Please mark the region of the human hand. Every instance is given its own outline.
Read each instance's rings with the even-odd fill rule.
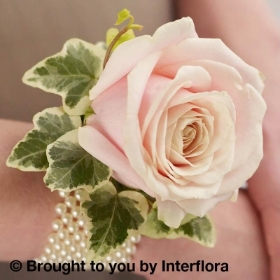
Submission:
[[[255,204],[261,216],[267,249],[270,259],[271,274],[272,280],[276,280],[280,278],[280,181],[279,177],[280,163],[280,126],[277,124],[280,117],[280,113],[279,109],[280,99],[279,91],[280,85],[279,79],[270,75],[267,80],[264,94],[268,107],[268,109],[264,121],[264,157],[257,171],[249,182],[249,195]]]

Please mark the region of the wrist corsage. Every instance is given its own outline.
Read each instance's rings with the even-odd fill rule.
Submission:
[[[259,165],[263,153],[262,124],[266,106],[261,94],[264,86],[262,77],[258,70],[248,65],[235,54],[219,39],[198,38],[193,22],[189,17],[165,24],[157,29],[153,36],[146,35],[135,37],[134,31],[143,27],[135,23],[132,16],[126,8],[119,13],[116,25],[125,25],[120,30],[113,28],[108,30],[106,43],[93,44],[77,39],[72,39],[66,42],[61,52],[45,59],[26,72],[23,78],[23,83],[62,96],[63,107],[48,108],[34,116],[34,128],[16,145],[7,161],[7,165],[25,171],[47,171],[43,181],[51,191],[59,191],[66,201],[55,209],[60,216],[53,226],[55,233],[50,236],[49,241],[52,247],[48,247],[41,260],[65,261],[85,259],[89,261],[128,261],[135,250],[140,235],[156,238],[173,238],[186,237],[206,246],[215,246],[215,232],[213,222],[207,213],[220,202],[237,198],[238,190],[247,179],[251,177]]]

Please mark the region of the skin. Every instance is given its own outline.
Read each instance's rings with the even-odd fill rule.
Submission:
[[[54,209],[55,205],[60,199],[55,191],[53,194],[43,183],[43,173],[23,172],[16,169],[6,167],[6,160],[9,155],[12,148],[28,131],[32,129],[32,124],[4,120],[0,120],[1,134],[0,161],[0,193],[0,203],[1,207],[0,216],[0,261],[7,261],[16,259],[21,260],[31,259],[39,256],[42,252],[47,240],[47,236],[52,230],[51,225],[55,215]]]
[[[280,167],[279,157],[277,153],[280,137],[280,127],[275,124],[275,120],[279,119],[279,80],[277,76],[280,57],[278,53],[280,42],[280,29],[269,10],[261,0],[255,0],[253,6],[250,0],[223,1],[213,0],[209,1],[195,0],[176,0],[179,17],[189,15],[194,19],[198,33],[202,37],[219,37],[234,51],[246,61],[259,69],[266,77],[266,88],[264,94],[267,103],[268,109],[264,122],[264,158],[258,170],[251,180],[249,190],[241,192],[237,203],[226,202],[219,205],[211,212],[217,228],[217,243],[214,249],[205,248],[186,239],[170,240],[155,240],[144,238],[139,245],[134,261],[138,265],[141,259],[146,262],[158,263],[156,274],[142,273],[149,279],[170,279],[173,275],[178,279],[185,279],[191,273],[192,279],[248,279],[280,279],[280,194],[279,181],[277,173]],[[57,193],[52,193],[44,186],[41,173],[27,173],[6,167],[5,162],[12,148],[32,126],[29,124],[4,120],[0,120],[1,131],[0,162],[0,203],[1,207],[0,222],[0,260],[8,261],[15,259],[24,260],[34,258],[41,254],[48,234],[52,231],[51,224],[55,216],[54,205],[60,200]],[[173,263],[177,260],[184,262],[194,262],[201,260],[216,262],[227,262],[229,266],[229,272],[215,272],[209,273],[203,272],[173,273],[161,272],[160,265],[162,259]]]

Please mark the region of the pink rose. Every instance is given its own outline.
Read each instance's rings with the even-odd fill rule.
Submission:
[[[178,227],[186,213],[203,216],[218,203],[236,197],[239,188],[256,170],[262,157],[263,148],[262,137],[262,121],[266,108],[262,95],[263,83],[258,71],[244,62],[218,39],[210,39],[198,38],[191,18],[184,18],[160,27],[153,36],[142,36],[123,43],[113,53],[97,84],[91,91],[92,107],[96,114],[89,118],[86,126],[79,129],[79,142],[84,149],[114,170],[113,177],[124,184],[144,191],[157,199],[159,218],[172,227]]]

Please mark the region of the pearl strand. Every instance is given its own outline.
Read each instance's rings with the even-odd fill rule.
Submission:
[[[80,210],[81,190],[78,190],[70,193],[64,192],[59,192],[60,197],[64,198],[64,203],[58,203],[55,208],[55,212],[59,216],[53,221],[52,226],[53,232],[48,237],[48,242],[44,249],[44,253],[37,259],[34,260],[39,263],[62,263],[74,261],[78,263],[82,261],[86,262],[86,258],[87,248],[86,244],[88,235],[88,231],[85,227],[86,222]],[[117,262],[128,263],[131,261],[131,257],[136,253],[136,244],[140,242],[141,236],[139,235],[131,235],[119,248],[119,249],[108,255],[101,260],[105,268],[108,266],[108,263],[119,263]]]

